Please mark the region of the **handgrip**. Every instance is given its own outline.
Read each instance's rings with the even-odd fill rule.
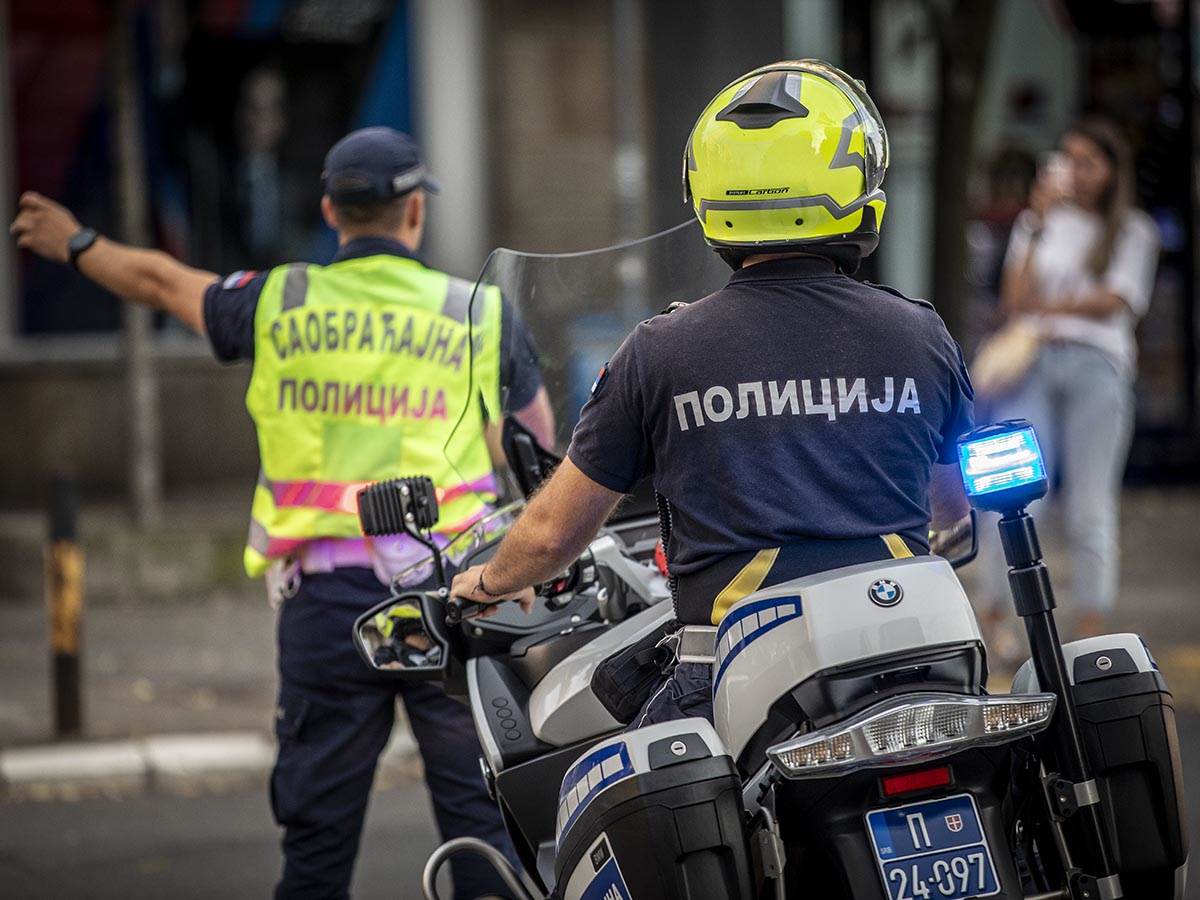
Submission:
[[[451,597],[446,604],[445,620],[447,625],[454,626],[460,624],[463,620],[476,617],[493,604],[470,601],[455,597]]]
[[[406,533],[411,528],[430,529],[437,523],[438,511],[435,489],[431,479],[421,476],[387,480],[372,484],[360,490],[357,496],[359,520],[363,533],[368,536],[382,536]]]

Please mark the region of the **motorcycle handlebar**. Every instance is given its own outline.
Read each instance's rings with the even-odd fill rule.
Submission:
[[[580,591],[596,583],[597,577],[595,562],[590,550],[587,550],[565,571],[555,578],[534,586],[534,592],[540,598],[551,599],[567,593]],[[506,600],[498,600],[493,603],[483,603],[452,596],[446,601],[445,612],[445,621],[448,626],[457,626],[464,620],[476,617],[488,608]]]
[[[446,602],[445,617],[446,625],[455,626],[459,624],[465,619],[473,618],[479,615],[486,609],[495,604],[470,601],[457,597],[452,597]]]

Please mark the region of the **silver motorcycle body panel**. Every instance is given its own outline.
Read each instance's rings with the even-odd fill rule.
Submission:
[[[860,564],[801,578],[753,593],[730,608],[718,631],[714,664],[714,715],[718,733],[735,760],[764,721],[775,700],[821,671],[883,655],[950,643],[983,642],[974,612],[953,569],[943,558],[926,556]]]
[[[537,739],[554,746],[563,746],[617,730],[623,726],[610,715],[592,691],[591,682],[597,666],[617,651],[641,639],[672,618],[674,611],[671,602],[660,602],[611,628],[557,664],[535,687],[529,700],[529,718]]]
[[[479,686],[478,661],[475,657],[467,660],[466,670],[469,704],[475,729],[480,741],[480,747],[488,766],[492,772],[497,774],[504,769],[504,759],[487,721],[487,712],[483,705],[482,694]]]

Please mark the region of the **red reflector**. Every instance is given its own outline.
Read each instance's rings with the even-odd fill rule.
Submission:
[[[903,774],[884,776],[881,780],[883,794],[889,797],[931,788],[949,785],[951,780],[949,767],[943,766]]]

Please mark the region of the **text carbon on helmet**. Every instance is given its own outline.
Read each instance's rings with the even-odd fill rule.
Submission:
[[[888,164],[888,140],[880,114],[860,83],[827,62],[808,59],[775,63],[746,74],[719,92],[702,112],[689,137],[683,160],[684,191],[709,243],[719,247],[781,247],[793,245],[854,245],[864,256],[875,250],[887,198],[880,187]]]

